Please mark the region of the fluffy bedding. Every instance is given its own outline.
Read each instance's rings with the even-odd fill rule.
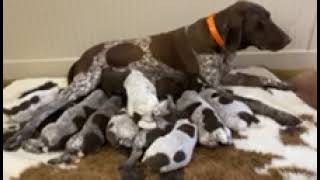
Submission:
[[[212,148],[196,147],[194,154],[189,165],[183,171],[184,179],[316,179],[317,175],[317,111],[306,104],[291,91],[286,91],[248,87],[231,86],[226,88],[231,90],[237,95],[258,100],[270,106],[297,116],[303,121],[297,128],[288,128],[281,126],[272,119],[266,116],[256,115],[260,122],[239,133],[233,132],[233,146],[219,146]],[[45,164],[50,159],[62,153],[47,153],[39,155],[32,154],[25,152],[21,149],[16,152],[3,152],[4,158],[3,164],[4,176],[6,180],[12,177],[35,180],[40,179],[119,179],[117,168],[118,164],[128,156],[128,152],[112,148],[106,145],[103,149],[84,158],[78,163],[68,166],[54,166]],[[63,87],[67,84],[65,78],[39,78],[35,79],[25,79],[15,81],[3,90],[3,107],[11,107],[19,102],[18,98],[24,92],[49,81],[57,83],[59,87]],[[240,72],[263,76],[279,80],[276,76],[264,68],[260,67],[250,67],[235,70],[231,73]],[[4,114],[3,119],[4,129],[13,125]],[[157,175],[147,172],[146,179],[158,179]]]

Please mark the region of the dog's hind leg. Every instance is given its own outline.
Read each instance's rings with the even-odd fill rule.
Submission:
[[[221,84],[223,85],[234,86],[243,86],[254,87],[271,88],[282,90],[293,90],[294,88],[289,84],[285,82],[281,81],[273,80],[273,79],[260,76],[251,75],[249,74],[243,73],[237,72],[239,73],[232,74],[230,73],[227,75],[221,80]]]
[[[295,126],[300,124],[301,122],[298,118],[293,115],[280,110],[276,109],[261,102],[260,101],[248,98],[235,95],[232,95],[234,99],[238,100],[248,105],[251,110],[256,114],[267,116],[275,120],[278,124],[286,126]]]
[[[69,151],[71,152],[65,152],[60,156],[59,157],[48,160],[48,164],[50,164],[54,165],[64,163],[69,164],[73,162],[79,158],[79,154],[78,156],[77,152],[73,152]]]
[[[4,147],[5,150],[16,150],[20,146],[22,142],[28,139],[33,135],[37,128],[47,117],[67,104],[71,103],[71,102],[75,101],[81,97],[85,96],[95,89],[98,86],[103,67],[106,63],[105,62],[105,57],[95,56],[94,60],[86,73],[80,73],[74,78],[72,83],[66,88],[60,91],[56,97],[50,102],[39,107],[35,109],[30,109],[29,113],[31,118],[26,124],[22,129],[18,131],[11,137],[5,142]]]

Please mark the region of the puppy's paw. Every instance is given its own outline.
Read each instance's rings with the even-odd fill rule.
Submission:
[[[73,154],[69,153],[65,153],[60,156],[59,157],[48,160],[48,164],[55,165],[64,163],[65,164],[69,164],[76,161],[77,160],[77,156]]]
[[[21,146],[23,139],[19,132],[16,132],[13,136],[9,137],[4,144],[3,149],[6,151],[17,151]]]
[[[229,145],[233,144],[231,132],[228,128],[220,128],[217,132],[216,137],[217,135],[217,139],[220,145]]]
[[[47,148],[45,144],[46,143],[44,143],[39,139],[30,139],[28,140],[23,143],[22,144],[22,148],[26,151],[32,153],[39,154],[45,152]]]

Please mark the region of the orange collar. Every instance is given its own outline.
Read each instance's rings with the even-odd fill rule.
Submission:
[[[222,48],[224,48],[224,41],[220,35],[216,27],[214,18],[215,14],[210,14],[208,17],[207,15],[206,22],[211,35],[218,45]]]

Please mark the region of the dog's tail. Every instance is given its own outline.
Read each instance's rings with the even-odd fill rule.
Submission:
[[[74,71],[76,64],[77,63],[73,63],[73,64],[70,69],[69,68],[67,79],[69,85],[72,81],[74,77]]]

